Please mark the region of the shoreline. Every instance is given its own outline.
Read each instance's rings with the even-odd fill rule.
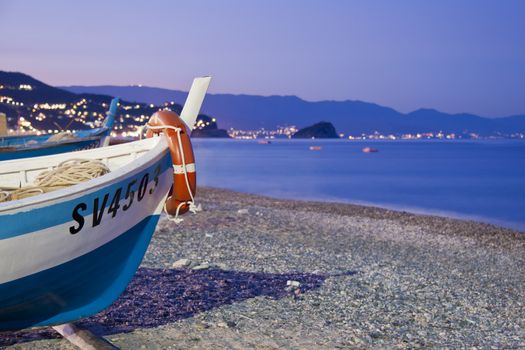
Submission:
[[[109,309],[77,323],[123,348],[194,349],[208,348],[301,349],[348,348],[444,348],[480,347],[511,348],[525,347],[525,289],[525,234],[489,224],[347,204],[285,200],[212,188],[201,188],[196,197],[205,209],[196,215],[185,215],[182,223],[177,225],[165,218],[161,219],[141,267],[125,293]],[[7,345],[7,349],[71,349],[70,345],[48,329],[0,334],[0,346]],[[188,259],[188,264],[181,264],[180,259]]]
[[[264,195],[252,192],[244,192],[246,191],[210,186],[202,186],[198,188],[206,189],[221,190],[270,199],[282,201],[293,201],[311,203],[337,205],[346,205],[362,207],[373,209],[379,209],[408,214],[463,221],[467,221],[475,223],[492,225],[498,228],[514,231],[525,235],[525,223],[515,222],[508,222],[503,220],[486,218],[482,216],[463,214],[445,210],[436,210],[392,204],[377,203],[357,200],[345,200],[337,198],[325,198],[321,199],[305,198],[295,198],[276,195]]]

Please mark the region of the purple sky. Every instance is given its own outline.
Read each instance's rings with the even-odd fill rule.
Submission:
[[[423,107],[431,107],[450,112],[470,112],[488,116],[525,114],[525,1],[444,0],[436,1],[270,1],[98,1],[10,1],[0,0],[0,70],[22,71],[53,85],[137,84],[187,90],[193,76],[207,74],[214,76],[211,92],[262,94],[294,94],[308,100],[357,99],[390,106],[404,112]]]

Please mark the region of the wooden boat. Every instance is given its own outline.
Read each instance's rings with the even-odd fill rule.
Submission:
[[[182,124],[193,126],[209,83],[210,77],[195,79],[180,118],[173,112],[156,112],[148,124],[153,131],[161,136],[118,145],[57,155],[0,162],[0,187],[18,186],[30,183],[40,171],[52,168],[69,159],[92,159],[102,161],[111,170],[108,174],[69,187],[28,198],[0,203],[0,330],[20,329],[29,327],[61,324],[94,314],[109,306],[124,290],[137,269],[147,248],[163,208],[172,213],[168,206],[176,204],[176,214],[192,209],[195,186],[195,169],[192,160],[191,144],[178,144],[182,137],[189,142],[190,129]],[[180,122],[178,126],[168,125],[159,126],[166,115]],[[183,189],[178,180],[182,176],[185,182]],[[174,153],[174,146],[181,150],[181,154]],[[175,156],[182,156],[182,162]]]
[[[14,159],[26,158],[70,152],[80,150],[96,148],[109,145],[110,136],[117,110],[118,104],[118,99],[116,98],[111,101],[110,109],[102,127],[89,130],[82,130],[75,133],[45,134],[47,135],[26,135],[6,136],[0,137],[0,161]]]
[[[312,151],[318,151],[322,150],[322,146],[309,146],[309,150]]]

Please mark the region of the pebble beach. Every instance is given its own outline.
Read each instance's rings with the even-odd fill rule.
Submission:
[[[406,349],[426,348],[513,349],[525,348],[525,234],[488,224],[347,204],[282,200],[211,188],[200,188],[197,199],[204,209],[201,213],[185,215],[182,223],[177,224],[164,217],[160,221],[148,251],[133,281],[118,301],[105,311],[76,323],[123,349]],[[0,333],[0,347],[8,349],[77,349],[50,328]]]

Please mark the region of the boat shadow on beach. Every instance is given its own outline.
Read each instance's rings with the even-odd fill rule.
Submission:
[[[299,297],[304,293],[319,288],[330,275],[300,273],[278,274],[231,271],[216,269],[199,270],[183,269],[160,269],[140,268],[126,290],[112,306],[96,315],[74,323],[88,329],[100,336],[132,331],[138,328],[151,328],[174,322],[223,305],[231,304],[255,297],[264,296],[274,299],[286,297]],[[61,337],[49,327],[39,329],[0,333],[0,346],[44,339],[59,338]],[[300,282],[300,288],[293,290],[286,287],[289,280]],[[345,275],[350,275],[355,273],[346,271]]]

